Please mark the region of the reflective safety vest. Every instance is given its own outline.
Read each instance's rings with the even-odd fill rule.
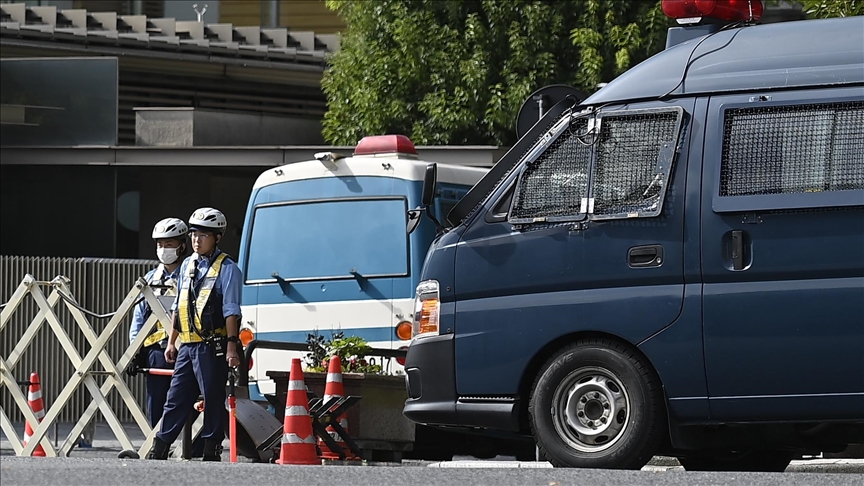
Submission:
[[[149,283],[170,286],[170,288],[157,288],[155,294],[161,296],[176,296],[176,286],[177,282],[168,274],[163,264],[159,264]],[[157,321],[155,329],[145,340],[143,346],[146,347],[156,344],[168,338],[168,334],[166,330],[166,325],[160,321]],[[153,310],[148,307],[148,311],[144,321],[146,322]]]
[[[222,313],[222,298],[218,295],[211,299],[211,294],[219,275],[223,262],[228,255],[221,252],[214,260],[209,269],[198,285],[194,283],[197,264],[197,259],[190,260],[188,264],[183,287],[180,291],[178,310],[180,329],[179,339],[183,343],[203,342],[202,336],[207,337],[214,335],[227,336],[227,330],[225,326],[225,319]],[[194,304],[195,313],[194,318],[194,325],[197,332],[190,326],[190,295],[194,295],[197,286],[197,297]]]

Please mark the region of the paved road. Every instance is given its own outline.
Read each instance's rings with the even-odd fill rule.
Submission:
[[[101,423],[96,427],[92,448],[75,448],[70,458],[37,458],[15,457],[8,441],[0,433],[0,482],[1,486],[23,485],[133,485],[152,486],[162,482],[154,477],[169,475],[171,485],[211,485],[252,483],[257,486],[291,484],[336,486],[391,485],[409,484],[413,486],[459,484],[510,486],[534,485],[551,486],[598,484],[693,485],[736,484],[759,485],[864,485],[864,460],[821,459],[806,461],[794,461],[785,474],[743,473],[686,473],[673,458],[656,458],[641,471],[621,471],[554,469],[547,462],[521,463],[500,456],[497,460],[478,461],[470,457],[456,457],[453,462],[404,461],[401,466],[396,464],[304,466],[285,466],[244,462],[237,464],[227,463],[228,455],[223,453],[224,463],[206,463],[175,460],[166,462],[116,459],[120,444],[106,425]],[[132,442],[139,445],[144,436],[129,424],[126,428]],[[71,424],[60,424],[58,434],[61,443],[71,428]]]
[[[716,485],[789,486],[802,485],[861,486],[864,482],[864,475],[853,474],[759,473],[712,473],[588,470],[540,468],[464,468],[344,466],[289,466],[244,463],[234,464],[173,461],[165,462],[100,458],[29,458],[5,456],[0,459],[0,481],[4,486],[61,485],[142,485],[167,484],[183,486],[256,484],[261,485],[278,485],[293,484],[310,486],[371,485],[440,485],[553,486],[597,484],[608,485]]]

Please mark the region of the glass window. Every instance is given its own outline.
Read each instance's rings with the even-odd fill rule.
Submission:
[[[585,211],[582,204],[587,195],[589,164],[592,150],[590,144],[583,140],[587,132],[587,118],[577,118],[571,122],[569,127],[565,126],[556,140],[533,162],[528,162],[520,177],[509,219],[511,223],[529,223],[537,221],[569,221],[581,219]]]
[[[519,180],[509,218],[512,224],[576,221],[589,217],[594,220],[657,216],[661,212],[678,142],[683,113],[682,107],[658,108],[601,113],[597,116],[572,118],[568,127],[556,133],[557,126],[546,136],[556,138],[535,161],[528,160]]]
[[[408,236],[405,230],[407,205],[404,198],[387,199],[352,199],[262,206],[255,209],[245,276],[248,281],[272,280],[275,273],[284,280],[352,278],[352,270],[364,277],[403,276],[408,274]]]
[[[810,193],[864,189],[864,101],[837,103],[733,109],[725,112],[720,191],[720,196],[737,196]]]
[[[660,213],[671,169],[681,116],[681,110],[662,109],[606,115],[602,117],[596,159],[593,168],[592,198],[594,219],[655,216]]]

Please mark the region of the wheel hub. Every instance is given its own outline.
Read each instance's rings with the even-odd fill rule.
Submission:
[[[556,428],[563,439],[576,449],[585,452],[595,452],[610,447],[622,434],[626,428],[629,415],[629,399],[624,388],[613,374],[607,370],[596,368],[584,368],[576,371],[563,381],[556,391],[553,401],[553,415]]]

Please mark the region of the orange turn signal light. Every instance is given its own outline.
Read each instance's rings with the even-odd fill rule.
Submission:
[[[438,299],[427,299],[422,302],[422,304],[419,321],[419,334],[432,333],[438,333],[439,329],[438,319],[439,307],[439,303]]]
[[[243,346],[247,346],[254,338],[254,332],[249,328],[244,328],[240,330],[238,337]]]
[[[413,324],[408,321],[400,321],[395,328],[395,333],[397,337],[401,340],[410,340],[412,337],[412,332]]]

